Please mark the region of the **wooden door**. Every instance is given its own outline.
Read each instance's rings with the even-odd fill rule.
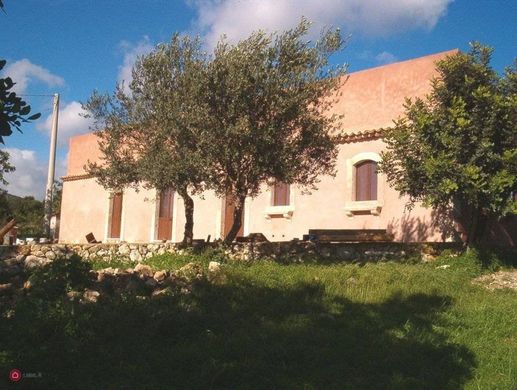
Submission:
[[[157,240],[170,240],[172,237],[172,230],[173,196],[174,192],[171,188],[160,192],[159,203],[158,217],[158,221]]]
[[[120,238],[121,228],[122,207],[123,195],[122,193],[117,193],[112,196],[111,202],[111,210],[110,233],[110,238]]]
[[[233,214],[235,209],[235,205],[231,196],[226,196],[223,200],[223,208],[222,227],[221,231],[223,232],[223,240],[232,228],[233,222]],[[241,226],[237,234],[237,237],[243,237],[244,219],[244,209],[243,209],[241,221]]]

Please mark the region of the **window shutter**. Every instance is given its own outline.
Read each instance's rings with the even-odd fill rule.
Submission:
[[[378,179],[377,174],[377,163],[373,161],[367,160],[369,161],[363,161],[356,165],[355,189],[355,200],[360,201],[377,200],[377,183]]]
[[[289,184],[284,183],[280,182],[278,182],[274,184],[273,191],[273,206],[286,206],[290,204],[290,188]]]

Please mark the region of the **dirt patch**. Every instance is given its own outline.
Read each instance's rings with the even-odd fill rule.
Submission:
[[[517,269],[512,271],[500,271],[492,274],[484,275],[473,280],[473,283],[480,284],[491,290],[507,288],[512,289],[517,291]]]

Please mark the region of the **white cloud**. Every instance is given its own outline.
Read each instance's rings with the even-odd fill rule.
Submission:
[[[9,193],[20,196],[33,196],[37,199],[44,199],[48,170],[47,161],[41,161],[34,150],[30,150],[14,148],[7,148],[5,149],[10,155],[10,164],[14,166],[16,170],[5,175],[6,180],[10,183],[5,188]],[[56,179],[66,174],[66,159],[61,159],[56,161],[55,174]]]
[[[398,58],[390,52],[384,51],[375,56],[375,60],[380,64],[389,64],[398,61]]]
[[[60,108],[58,120],[58,145],[67,145],[70,137],[76,135],[87,133],[91,130],[88,129],[93,122],[91,118],[85,118],[79,114],[85,114],[80,102],[73,101]],[[52,115],[51,113],[44,121],[39,123],[36,127],[40,130],[45,132],[50,135],[52,123]]]
[[[119,70],[117,80],[120,83],[124,82],[124,89],[127,93],[129,90],[129,85],[132,79],[132,69],[134,64],[138,57],[146,54],[152,51],[153,47],[150,42],[149,37],[145,36],[142,40],[134,44],[127,41],[123,41],[119,44],[124,54],[123,64],[119,66]]]
[[[38,65],[32,63],[28,59],[24,59],[8,64],[3,70],[2,74],[11,78],[16,83],[12,90],[20,94],[25,93],[30,82],[37,81],[41,82],[50,87],[60,87],[65,85],[64,79],[52,73],[46,69]]]
[[[231,40],[235,41],[247,37],[253,30],[262,29],[269,31],[283,30],[297,24],[303,15],[314,23],[314,31],[319,32],[323,26],[332,26],[341,27],[348,32],[357,32],[370,36],[380,36],[417,28],[424,28],[431,29],[446,12],[448,5],[454,0],[315,0],[190,0],[188,1],[196,10],[198,15],[194,24],[204,35],[209,47],[213,47],[223,33]]]

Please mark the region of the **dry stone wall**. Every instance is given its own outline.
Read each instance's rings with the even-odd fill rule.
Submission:
[[[420,258],[424,260],[434,257],[446,249],[455,250],[461,250],[461,243],[415,243],[381,242],[337,243],[318,243],[294,240],[289,242],[237,243],[230,248],[225,249],[227,255],[231,258],[244,261],[257,260],[263,258],[284,262],[302,262],[311,260],[352,262],[357,261],[374,261],[416,259]],[[85,259],[100,259],[108,261],[116,259],[131,262],[139,262],[150,257],[167,253],[182,254],[184,250],[172,243],[124,243],[94,244],[42,244],[11,246],[5,246],[0,248],[0,259],[17,259],[29,268],[35,265],[47,263],[59,257],[71,257],[74,253]],[[193,248],[198,249],[204,247],[215,247],[217,244],[207,244]]]

